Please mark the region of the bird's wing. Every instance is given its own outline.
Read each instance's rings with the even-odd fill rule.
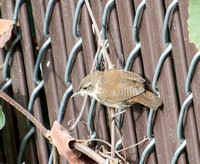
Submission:
[[[139,82],[140,83],[144,83],[145,81],[146,80],[139,75],[133,72],[127,71],[120,70],[122,71],[120,72],[124,75],[121,76],[124,76],[124,79],[127,79]]]
[[[97,93],[97,98],[101,99],[103,101],[111,103],[120,102],[126,101],[127,100],[144,92],[145,91],[144,86],[145,79],[144,79],[139,75],[133,72],[126,71],[120,70],[108,70],[104,75],[102,79],[101,78],[101,83],[99,84],[99,88],[101,88],[101,92]],[[113,77],[112,78],[109,82],[108,80],[111,76]],[[116,82],[115,86],[114,84],[113,86],[113,82]],[[116,76],[113,76],[113,74],[114,72]]]
[[[145,90],[143,86],[139,86],[135,84],[136,82],[130,80],[129,82],[123,83],[118,83],[117,90],[116,88],[112,88],[112,86],[106,85],[108,86],[103,89],[106,89],[102,92],[99,92],[97,95],[98,98],[101,98],[101,100],[109,103],[122,102],[127,100],[144,92]],[[103,93],[105,94],[102,94]]]
[[[118,89],[119,88],[117,92],[119,92],[116,94],[120,95],[118,97],[119,101],[124,101],[136,96],[144,92],[145,90],[146,89],[142,86],[139,86],[133,82],[130,81],[130,83],[121,83],[118,85]]]

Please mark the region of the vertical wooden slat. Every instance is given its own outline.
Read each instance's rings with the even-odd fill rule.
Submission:
[[[120,33],[118,20],[116,6],[114,2],[110,7],[109,10],[107,19],[106,30],[106,37],[108,38],[109,46],[109,52],[112,63],[113,64],[114,64],[116,69],[122,69],[124,68],[125,60],[123,54],[122,44],[121,41],[121,37]],[[105,5],[107,1],[103,0],[102,2],[104,6]]]
[[[76,39],[74,37],[72,33],[73,21],[76,5],[75,0],[74,2],[70,1],[66,2],[63,2],[61,3],[67,5],[69,10],[68,13],[69,13],[68,17],[70,21],[71,22],[67,22],[65,14],[66,14],[64,8],[62,8],[61,7],[64,20],[63,18],[63,23],[65,32],[66,42],[67,48],[66,55],[68,55],[69,56],[73,47],[76,43]],[[75,92],[77,90],[80,83],[83,78],[84,78],[85,74],[84,58],[83,57],[82,49],[81,49],[76,53],[78,53],[74,61],[74,65],[70,68],[72,68],[72,71],[70,75],[71,79],[70,79],[72,83],[73,87],[73,92]],[[83,97],[81,96],[77,96],[70,100],[70,103],[73,103],[73,106],[69,104],[71,106],[67,106],[67,112],[71,112],[72,109],[73,111],[73,113],[70,118],[69,116],[67,119],[67,113],[65,114],[65,118],[63,123],[68,123],[70,120],[71,122],[69,127],[73,124],[75,120],[78,116],[81,108],[82,107]],[[78,138],[85,139],[87,138],[88,134],[86,125],[84,123],[86,120],[82,118],[78,125],[74,131],[76,132],[78,129]],[[64,76],[65,74],[65,73],[67,62],[64,65]],[[87,102],[86,109],[88,109],[88,104]],[[86,114],[87,114],[87,110],[83,113]],[[68,30],[72,29],[71,30],[71,31]]]
[[[0,131],[0,163],[6,163],[6,157],[4,153],[4,146],[2,136],[2,131]]]
[[[200,77],[198,71],[200,67],[198,63],[196,69],[196,70],[192,80],[191,86],[191,90],[193,94],[193,103],[194,107],[189,106],[186,110],[185,115],[186,115],[184,127],[186,129],[184,130],[185,134],[187,143],[188,159],[190,163],[197,163],[200,159],[200,129],[199,131],[200,126],[199,115],[200,117],[199,106],[199,90],[200,92],[199,83],[199,79]],[[188,68],[190,64],[192,59],[197,52],[198,51],[195,47],[193,43],[192,45],[189,41],[188,27],[187,20],[189,16],[188,12],[187,12],[189,4],[189,1],[184,2],[186,3],[180,2],[178,4],[180,13],[181,25],[184,41],[186,56],[188,66]]]
[[[159,88],[160,93],[163,100],[164,104],[163,108],[157,111],[157,114],[155,120],[154,130],[155,144],[158,163],[168,163],[172,160],[173,154],[178,146],[178,141],[176,137],[176,130],[178,119],[178,106],[177,102],[176,91],[172,69],[170,57],[165,60],[160,76],[157,87]],[[140,30],[140,38],[142,51],[142,55],[145,75],[147,81],[150,85],[147,86],[150,88],[157,63],[160,56],[165,49],[165,45],[163,44],[162,37],[162,31],[164,19],[164,11],[162,1],[146,1],[146,8],[144,12]],[[179,162],[185,163],[185,158],[184,154],[181,154]]]
[[[134,105],[131,109],[129,109],[125,115],[123,129],[122,127],[122,132],[126,138],[127,139],[124,139],[126,147],[127,147],[143,140],[145,135],[146,135],[147,129],[147,123],[148,113],[149,109],[146,108],[141,105],[137,104],[138,105]],[[133,31],[134,9],[133,2],[131,1],[127,1],[125,2],[117,0],[116,2],[118,18],[119,18],[119,23],[122,41],[124,53],[125,58],[127,59],[132,50],[135,48],[135,44],[133,42],[132,31]],[[141,155],[148,143],[147,141],[146,144],[142,144],[130,150],[129,151],[129,155],[132,160],[136,162],[139,161]],[[130,65],[131,70],[139,74],[143,75],[143,69],[141,59],[141,54],[137,53],[134,58],[131,67]],[[155,151],[153,154],[152,152],[148,161],[151,161],[151,163],[155,163]],[[130,133],[126,135],[127,131],[131,132]],[[131,113],[133,113],[133,117],[132,115]],[[126,19],[123,18],[128,18]]]
[[[20,103],[20,104],[26,108],[27,108],[28,104],[28,94],[26,85],[25,74],[23,64],[23,59],[19,44],[15,47],[13,54],[13,57],[11,57],[10,69],[11,73],[12,85],[14,99]],[[23,160],[27,162],[28,163],[37,163],[37,155],[35,147],[34,136],[32,136],[28,141],[26,146],[25,147],[24,156]],[[22,141],[22,140],[29,130],[29,129],[26,124],[26,119],[21,113],[17,112],[16,111],[17,115],[18,127],[19,131],[20,141]],[[8,0],[10,1],[4,1],[3,3],[3,7],[6,11],[2,11],[2,13],[4,12],[3,17],[8,19],[13,19],[14,5],[13,0]]]
[[[2,130],[2,137],[3,141],[2,143],[4,146],[2,148],[4,147],[4,151],[6,158],[7,163],[15,163],[17,160],[17,156],[19,152],[19,144],[18,146],[19,140],[18,131],[16,127],[17,123],[15,112],[15,111],[12,107],[12,106],[5,102],[1,100],[2,102],[1,104],[3,112],[4,112],[6,120],[6,123]],[[3,49],[0,49],[0,64],[1,66],[4,62],[4,58],[5,54]],[[0,87],[2,87],[5,83],[5,81],[3,77],[3,71],[0,71],[1,74],[0,79],[1,83]],[[10,95],[12,94],[11,87],[9,87],[5,92]],[[14,136],[16,137],[13,137]]]
[[[36,85],[33,79],[34,65],[35,58],[34,49],[32,41],[31,33],[30,31],[29,22],[27,10],[27,4],[25,3],[24,2],[21,6],[21,11],[19,17],[20,26],[21,30],[22,38],[22,45],[24,60],[25,69],[26,73],[27,84],[29,92],[29,95],[31,95],[36,86]],[[41,132],[37,129],[36,130],[36,141],[37,151],[39,162],[40,163],[47,163],[48,159],[48,155],[46,141],[44,137]],[[33,109],[34,115],[39,121],[43,123],[43,119],[41,103],[39,96],[38,94],[34,102]]]
[[[66,39],[67,37],[66,41],[67,51],[66,53],[68,57],[70,53],[70,52],[76,41],[74,37],[73,38],[72,29],[72,24],[75,11],[75,1],[66,1],[62,0],[63,1],[60,1],[61,5],[62,19],[63,21],[64,33]],[[69,129],[71,125],[72,124],[68,124],[69,121],[75,118],[76,118],[76,112],[73,100],[71,99],[70,99],[67,105],[66,109],[66,113],[63,119],[63,125]],[[78,138],[78,128],[76,128],[72,131],[72,135],[76,138]],[[66,69],[66,64],[65,67]]]
[[[94,122],[95,130],[97,134],[97,138],[103,139],[107,141],[109,140],[107,125],[107,121],[105,117],[105,112],[106,112],[104,107],[98,102],[97,101],[94,117]],[[102,5],[101,1],[91,1],[92,12],[93,12],[95,20],[96,20],[97,25],[99,29],[100,30],[101,30],[103,11]],[[94,33],[96,40],[96,46],[98,46],[98,38],[96,32]],[[100,146],[103,144],[101,143],[97,143],[98,146]]]
[[[158,110],[155,116],[153,128],[153,132],[155,139],[155,147],[149,152],[148,157],[145,162],[150,163],[170,163],[175,152],[181,143],[177,138],[177,125],[179,114],[180,106],[188,95],[185,92],[185,83],[188,67],[197,50],[188,40],[187,21],[188,15],[187,10],[189,2],[182,2],[181,0],[171,13],[169,23],[169,37],[173,47],[171,56],[167,57],[164,63],[157,86],[164,104],[163,108]],[[50,123],[52,125],[53,121],[57,119],[58,111],[61,100],[64,93],[69,86],[65,82],[64,76],[69,54],[77,41],[72,34],[73,19],[77,1],[72,0],[55,1],[55,5],[52,9],[52,16],[50,20],[49,30],[51,38],[51,45],[46,52],[42,60],[44,87]],[[134,59],[130,70],[140,74],[146,78],[147,88],[151,90],[152,82],[156,66],[161,55],[166,47],[162,40],[162,33],[165,11],[172,1],[151,1],[147,0],[145,8],[140,16],[139,35],[139,39],[141,42],[141,50]],[[112,62],[117,69],[123,69],[128,56],[135,46],[132,37],[133,22],[136,9],[141,1],[133,1],[129,0],[125,1],[116,0],[110,7],[107,23],[107,36],[109,44],[109,52]],[[26,4],[21,5],[19,21],[22,35],[22,46],[23,54],[19,45],[16,49],[11,64],[11,72],[13,93],[14,99],[26,108],[29,97],[36,85],[33,81],[33,72],[35,60],[30,31],[28,24]],[[81,81],[90,71],[98,43],[98,39],[96,35],[92,30],[92,23],[85,4],[81,9],[79,26],[83,44],[77,55],[71,75],[71,79],[73,86],[73,91],[76,91]],[[192,82],[192,92],[194,96],[193,104],[186,109],[184,121],[184,131],[187,144],[187,157],[183,150],[178,160],[179,163],[198,163],[200,159],[200,140],[200,119],[199,121],[200,113],[198,109],[200,88],[198,84],[199,76],[198,70],[200,67],[198,63]],[[130,146],[142,140],[146,134],[147,121],[149,109],[137,104],[127,111],[123,117],[122,132],[123,139],[126,147]],[[4,147],[7,163],[16,163],[19,148],[18,141],[18,137],[14,138],[10,137],[17,135],[16,121],[14,117],[15,113],[9,105],[1,103],[6,116],[7,121],[2,133]],[[45,11],[48,1],[46,0],[31,0],[37,42],[40,48],[47,38],[43,34],[43,26]],[[36,154],[38,154],[39,163],[47,163],[47,155],[46,144],[42,135],[37,132],[36,144],[38,152],[35,151],[35,143],[33,137],[26,147],[25,158],[26,163],[38,163]],[[97,103],[94,115],[94,128],[97,133],[97,137],[108,141],[109,139],[107,120],[103,106]],[[78,96],[69,100],[66,108],[66,112],[62,124],[68,129],[74,121],[68,126],[68,122],[78,117],[84,97]],[[75,138],[84,139],[88,139],[89,135],[86,122],[88,117],[89,103],[91,99],[89,99],[83,117],[76,128],[72,133]],[[93,12],[99,28],[101,31],[103,10],[108,0],[90,1]],[[127,151],[127,160],[131,163],[138,163],[143,152],[148,142],[131,149]],[[0,0],[1,6],[2,17],[12,19],[13,15],[14,5],[13,0],[5,1]],[[25,135],[28,129],[25,125],[25,117],[17,114],[20,119],[18,124],[19,128],[20,139]],[[34,109],[34,114],[42,123],[41,104],[39,97],[35,100]],[[4,51],[0,49],[0,66],[4,60]],[[1,76],[0,81],[1,87],[5,82]],[[61,158],[60,163],[66,163],[65,159]],[[5,145],[11,148],[9,153]],[[39,144],[39,137],[43,144]],[[44,156],[42,150],[46,151]],[[116,139],[120,138],[116,135]],[[97,143],[98,146],[102,144]]]
[[[60,103],[59,97],[61,97],[60,92],[64,85],[61,84],[63,84],[63,80],[59,81],[56,72],[61,67],[57,67],[58,69],[54,70],[54,60],[52,56],[53,52],[54,51],[50,48],[48,48],[42,60],[43,75],[45,91],[47,102],[49,116],[50,124],[52,125],[55,120],[57,120],[59,105],[59,101]],[[43,30],[45,11],[45,1],[41,0],[39,3],[41,7],[38,7],[38,1],[31,1],[33,10],[33,14],[36,26],[36,34],[38,41],[39,47],[41,47],[47,39],[43,34]],[[58,90],[60,91],[58,94],[57,81],[60,85],[60,89]],[[66,163],[66,159],[61,158],[61,162],[64,163]],[[52,39],[53,41],[51,42],[55,42],[57,40]],[[57,52],[58,58],[59,56],[59,52]],[[42,17],[41,15],[40,13],[42,13]],[[55,43],[52,44],[56,45]],[[64,93],[64,88],[63,91]]]
[[[48,112],[51,125],[56,118],[57,120],[57,114],[59,106],[58,102],[57,87],[55,81],[55,74],[52,56],[50,47],[49,46],[46,52],[43,57],[42,62],[43,73],[44,83],[45,93],[47,102]],[[43,34],[43,29],[44,19],[45,9],[44,2],[43,0],[37,1],[32,0],[31,3],[33,12],[33,16],[35,27],[37,41],[39,48],[39,50],[46,40],[46,39]],[[38,4],[40,4],[40,7],[38,7]],[[49,63],[48,65],[47,67],[47,63]]]

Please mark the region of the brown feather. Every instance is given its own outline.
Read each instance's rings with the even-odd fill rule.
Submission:
[[[135,102],[139,103],[145,106],[154,110],[156,110],[161,106],[162,106],[163,103],[161,99],[153,93],[151,92],[146,90],[146,91],[137,96],[136,96],[126,102],[131,103],[132,101]]]

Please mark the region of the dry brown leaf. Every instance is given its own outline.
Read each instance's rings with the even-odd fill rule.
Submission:
[[[53,145],[56,146],[57,150],[58,150],[59,154],[63,156],[68,160],[69,164],[95,164],[95,162],[91,159],[83,154],[79,151],[75,149],[70,148],[69,143],[75,141],[75,140],[70,134],[68,130],[66,129],[56,121],[55,121],[51,130],[51,136]]]
[[[11,38],[12,34],[13,25],[13,21],[11,20],[4,19],[0,19],[0,48],[3,48],[8,40]]]

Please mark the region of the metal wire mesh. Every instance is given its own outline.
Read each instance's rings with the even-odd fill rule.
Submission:
[[[133,1],[129,0],[125,1],[104,0],[100,1],[90,1],[93,14],[110,57],[116,69],[122,69],[136,72],[144,76],[147,82],[146,87],[151,90],[163,100],[164,106],[156,112],[141,105],[135,104],[123,114],[117,117],[117,126],[120,132],[116,132],[115,151],[138,143],[147,135],[148,141],[126,150],[126,160],[130,163],[198,163],[200,159],[199,155],[200,151],[199,139],[200,131],[197,127],[200,127],[198,104],[199,92],[198,85],[199,74],[195,74],[198,68],[199,53],[187,40],[186,20],[188,3],[180,2],[176,0],[167,2]],[[10,0],[1,2],[1,14],[4,19],[13,19],[14,29],[12,38],[0,52],[1,56],[0,63],[4,64],[1,80],[1,89],[11,95],[31,113],[50,128],[55,120],[59,122],[70,131],[75,138],[82,139],[101,139],[109,142],[112,138],[110,136],[111,122],[108,118],[110,113],[94,99],[77,97],[70,99],[71,94],[76,91],[82,79],[93,70],[94,62],[97,70],[104,70],[106,66],[102,48],[84,0],[74,1],[58,1],[30,0],[31,6],[27,7],[27,1],[17,0],[14,8],[14,1]],[[15,119],[18,125],[8,124],[0,134],[3,147],[0,151],[0,163],[23,163],[52,163],[53,155],[51,148],[42,135],[30,122],[19,115],[16,119],[13,114],[5,112],[7,120]],[[36,36],[32,36],[29,23],[28,9],[32,16],[35,28]],[[100,148],[103,144],[98,142],[91,145],[95,150]],[[15,149],[5,146],[9,142],[14,142]],[[66,159],[60,156],[60,163],[67,163]],[[4,110],[10,110],[5,104],[1,101]],[[15,139],[5,137],[11,134],[15,134]],[[14,126],[19,127],[19,131],[11,129]],[[12,153],[19,158],[9,158]],[[112,157],[104,154],[104,158],[112,159]],[[10,2],[13,7],[7,8]],[[15,27],[19,20],[19,28]],[[122,111],[117,109],[116,113]],[[10,153],[7,149],[11,149]]]

